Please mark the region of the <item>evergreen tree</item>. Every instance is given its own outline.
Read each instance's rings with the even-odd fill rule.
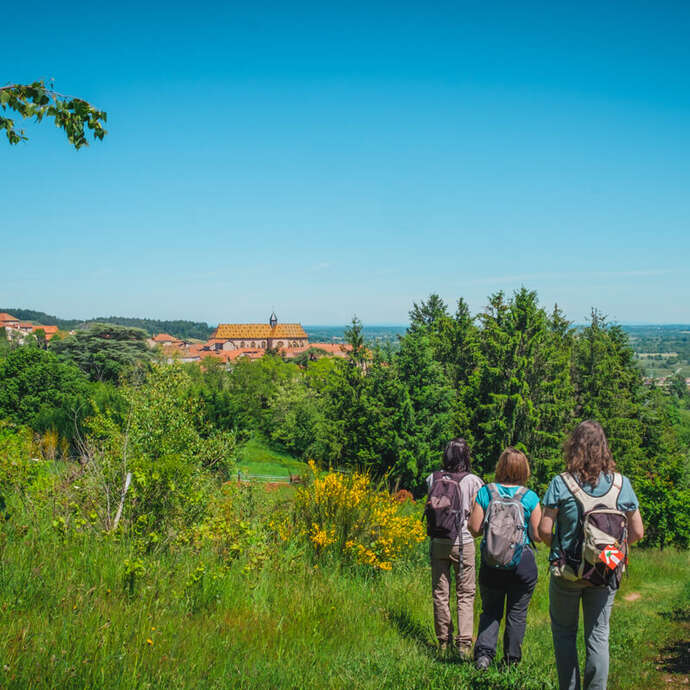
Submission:
[[[401,346],[394,361],[399,376],[408,393],[412,408],[411,451],[414,460],[407,470],[407,479],[419,481],[437,466],[442,449],[453,434],[453,413],[455,398],[455,393],[444,372],[441,363],[434,359],[434,353],[429,338],[424,330],[420,329],[411,332],[401,340]]]
[[[93,381],[108,381],[116,383],[124,372],[142,361],[150,360],[150,351],[146,343],[146,333],[140,329],[107,324],[94,323],[87,328],[63,339],[51,341],[50,349],[63,361],[75,364]]]

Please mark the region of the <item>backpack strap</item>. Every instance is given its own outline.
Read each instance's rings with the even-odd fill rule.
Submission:
[[[528,490],[525,486],[520,486],[516,492],[513,497],[516,500],[521,501],[522,499],[526,494]]]
[[[618,500],[622,487],[622,476],[618,473],[614,473],[612,483],[607,492],[601,496],[592,496],[586,492],[572,474],[568,472],[565,472],[560,475],[569,490],[582,509],[583,514],[590,511],[596,507],[605,507],[612,510],[617,510]]]
[[[560,475],[568,489],[578,504],[583,514],[593,509],[597,505],[601,505],[603,497],[595,498],[584,491],[580,484],[570,472],[564,472]]]
[[[497,487],[495,483],[490,483],[486,485],[490,495],[490,500],[498,499],[500,496]]]

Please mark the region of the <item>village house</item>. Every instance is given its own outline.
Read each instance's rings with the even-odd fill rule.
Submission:
[[[160,333],[149,339],[147,342],[151,348],[157,345],[165,347],[176,347],[180,348],[185,345],[184,341],[166,333]]]
[[[22,322],[14,316],[7,313],[0,313],[0,328],[5,328],[8,338],[13,339],[18,339],[19,342],[23,342],[23,339],[26,335],[33,334],[40,330],[44,332],[47,341],[53,338],[58,332],[58,327],[54,325],[48,326],[26,322]]]
[[[0,328],[6,328],[10,329],[19,330],[20,328],[20,321],[15,317],[7,313],[0,313]]]

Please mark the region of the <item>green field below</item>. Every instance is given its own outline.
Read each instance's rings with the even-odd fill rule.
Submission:
[[[237,454],[238,460],[238,470],[244,475],[259,475],[281,477],[288,479],[290,475],[304,475],[308,470],[308,465],[300,460],[290,455],[271,448],[261,439],[253,437],[240,448]]]
[[[425,542],[391,571],[374,574],[344,568],[337,561],[315,560],[309,550],[292,541],[276,553],[238,552],[228,561],[212,551],[184,546],[134,555],[129,541],[88,531],[63,532],[55,526],[49,513],[38,514],[14,501],[0,541],[0,687],[5,688],[274,688],[556,688],[548,609],[548,580],[545,547],[539,549],[540,580],[530,607],[522,665],[505,673],[495,666],[483,674],[452,656],[439,655],[434,644],[427,548]],[[612,617],[610,689],[683,687],[688,671],[687,645],[690,638],[689,554],[685,552],[632,549],[630,570],[617,596]],[[256,485],[251,504],[263,506],[270,527],[271,502],[286,499]]]

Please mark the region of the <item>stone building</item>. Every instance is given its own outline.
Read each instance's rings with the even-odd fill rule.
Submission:
[[[303,347],[308,345],[308,337],[301,324],[295,323],[279,324],[276,316],[273,312],[267,324],[219,324],[209,341],[215,350],[258,349],[280,349]]]

